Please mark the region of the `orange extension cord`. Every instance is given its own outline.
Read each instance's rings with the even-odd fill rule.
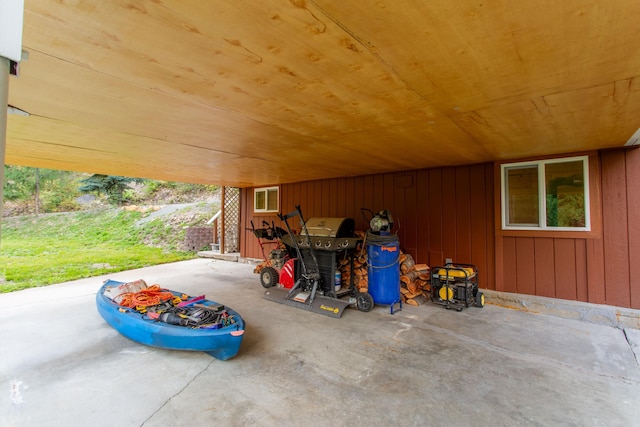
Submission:
[[[138,292],[132,293],[133,292],[124,293],[119,296],[121,306],[132,308],[153,306],[174,298],[174,296],[171,292],[161,289],[159,285],[153,285]]]

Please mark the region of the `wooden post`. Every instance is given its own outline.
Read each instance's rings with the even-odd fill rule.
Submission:
[[[2,218],[3,192],[4,178],[4,166],[6,139],[6,129],[8,109],[7,107],[8,103],[8,84],[10,60],[0,56],[0,159],[2,159],[3,166],[0,172],[0,218]]]
[[[2,218],[5,152],[6,144],[6,134],[8,107],[8,90],[11,61],[19,62],[22,58],[22,38],[24,7],[24,0],[0,0],[0,25],[2,36],[0,39],[0,160],[2,160],[2,169],[0,172],[0,218]]]
[[[221,225],[220,228],[221,232],[220,233],[220,254],[225,254],[225,189],[224,185],[221,189],[221,214],[219,220]]]

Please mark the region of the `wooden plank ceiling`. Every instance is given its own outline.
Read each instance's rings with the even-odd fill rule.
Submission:
[[[32,114],[28,117],[9,115],[5,163],[40,167],[244,187],[439,166],[464,164],[622,146],[640,126],[640,2],[635,0],[493,1],[340,0],[25,0],[23,47],[30,56],[22,62],[19,77],[10,79],[9,104]]]

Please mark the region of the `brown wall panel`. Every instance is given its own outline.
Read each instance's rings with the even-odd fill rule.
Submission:
[[[321,196],[319,205],[315,205],[309,209],[309,213],[304,216],[306,217],[318,216],[321,217],[329,217],[330,189],[330,184],[329,180],[322,180],[319,191]],[[314,211],[318,212],[318,214],[313,214]],[[310,210],[312,209],[315,211]]]
[[[347,190],[345,180],[344,178],[338,178],[336,181],[336,208],[335,217],[346,217],[346,192]]]
[[[536,292],[535,268],[536,270],[534,238],[522,238],[517,238],[515,244],[517,293],[520,293],[534,295]]]
[[[322,212],[321,208],[323,201],[322,190],[323,184],[321,180],[313,182],[314,199],[313,205],[309,206],[310,212],[316,212],[311,216],[322,216]]]
[[[390,210],[400,227],[399,236],[402,250],[411,253],[417,262],[440,266],[448,256],[459,262],[470,263],[478,266],[482,286],[495,288],[495,283],[488,283],[487,278],[494,277],[494,257],[486,249],[492,247],[494,239],[492,225],[493,214],[486,208],[494,202],[481,198],[487,196],[480,191],[471,196],[471,187],[479,185],[474,180],[484,184],[492,180],[493,168],[490,164],[470,167],[448,168],[445,172],[441,169],[410,171],[286,184],[280,186],[281,211],[288,214],[299,203],[305,218],[325,216],[350,217],[356,219],[356,229],[366,231],[369,227],[362,214],[361,207],[377,212],[383,209]],[[258,226],[263,219],[275,220],[276,225],[282,225],[275,215],[265,216],[253,215],[253,189],[243,189],[243,226],[250,227],[249,222],[252,218]],[[243,256],[262,258],[256,239],[245,231],[243,235],[241,252]],[[471,228],[471,219],[474,209],[481,209],[481,220],[474,220],[473,234]],[[443,252],[444,239],[442,233],[445,228],[448,232],[446,240],[447,253]],[[458,239],[459,235],[464,237],[459,245]],[[297,229],[297,223],[290,222]]]
[[[359,207],[355,203],[356,198],[355,195],[355,179],[345,179],[342,184],[344,187],[344,208],[341,213],[341,217],[348,217],[349,214],[353,212],[359,212]],[[354,216],[354,220],[356,219]]]
[[[416,173],[406,174],[402,176],[398,183],[403,187],[396,189],[397,194],[402,194],[404,201],[404,219],[402,227],[405,231],[404,236],[405,245],[407,252],[412,254],[416,260],[419,256],[418,249],[418,229],[423,225],[419,223],[418,217],[419,213],[417,209],[417,203],[418,195],[416,189]]]
[[[394,174],[388,173],[383,175],[383,190],[382,192],[383,196],[382,209],[388,209],[392,211],[394,210],[389,207],[393,206],[395,209],[395,196]]]
[[[471,166],[469,172],[469,203],[470,207],[469,216],[469,224],[471,236],[470,243],[470,251],[468,259],[473,259],[479,264],[484,265],[494,258],[489,253],[489,244],[493,242],[489,237],[487,224],[493,224],[493,217],[487,217],[487,206],[492,204],[486,200],[487,189],[486,181],[486,170],[483,165]],[[492,276],[488,276],[490,271],[484,270],[479,271],[479,286],[490,289],[495,289],[495,284]],[[493,169],[489,169],[491,173]]]
[[[312,183],[306,182],[305,183],[301,183],[299,190],[300,191],[299,196],[299,203],[303,206],[308,206],[313,204],[313,193],[310,189],[310,184]],[[294,198],[295,200],[295,195]]]
[[[394,199],[391,205],[394,206],[392,213],[399,240],[401,242],[401,248],[403,252],[411,254],[415,260],[416,254],[415,247],[411,245],[407,238],[407,234],[411,234],[408,229],[406,210],[406,203],[405,203],[407,195],[405,189],[402,185],[404,175],[398,174],[393,184],[393,189],[391,193]]]
[[[294,194],[293,187],[291,187],[290,191],[286,194],[283,196],[282,192],[280,192],[280,211],[284,213],[289,211],[292,210],[293,206]]]
[[[383,196],[384,184],[384,175],[373,175],[373,189],[368,190],[370,191],[373,190],[373,196],[372,201],[373,199],[372,209],[375,213],[385,208]]]
[[[363,203],[362,207],[370,210],[375,212],[377,208],[375,204],[374,196],[377,191],[374,187],[374,175],[368,175],[363,178]],[[363,221],[363,229],[367,229],[369,224]]]
[[[554,239],[550,238],[535,238],[535,257],[536,267],[535,271],[536,295],[551,297],[555,297],[556,293],[555,278],[555,272]]]
[[[555,297],[563,299],[573,300],[577,300],[576,264],[575,239],[554,239],[554,248],[555,266],[554,270],[555,274],[556,292]]]
[[[441,214],[442,222],[442,247],[445,258],[450,258],[455,262],[465,262],[456,255],[457,244],[456,221],[456,199],[455,168],[444,168],[442,171],[441,194],[441,202],[440,206],[442,210]]]
[[[628,208],[628,225],[629,249],[630,269],[629,273],[630,277],[630,299],[632,307],[640,308],[640,149],[635,149],[626,151],[625,167],[626,173]]]
[[[587,272],[588,294],[588,302],[598,304],[603,304],[606,302],[604,257],[604,239],[588,239],[586,242],[586,256]]]
[[[488,288],[497,290],[501,281],[497,271],[498,259],[497,255],[498,251],[497,242],[495,238],[495,216],[500,214],[499,207],[496,211],[496,191],[499,198],[499,188],[496,190],[495,181],[495,165],[491,164],[484,164],[485,173],[484,186],[486,190],[485,207],[485,216],[489,225],[485,231],[486,235],[486,246],[487,264],[495,267],[491,269],[487,269],[487,280],[489,284]],[[481,180],[477,175],[470,178],[475,182],[476,179]],[[494,224],[492,228],[490,224]]]
[[[416,215],[416,225],[417,231],[416,235],[417,241],[417,259],[425,260],[423,261],[428,264],[432,263],[428,248],[429,236],[429,222],[428,211],[429,204],[428,181],[428,175],[425,170],[421,170],[416,173],[415,190],[416,201],[415,205]],[[438,264],[442,263],[438,260]]]
[[[329,189],[328,200],[327,204],[329,208],[329,210],[326,215],[328,217],[342,217],[344,216],[339,214],[339,211],[343,210],[344,200],[344,193],[340,196],[338,193],[338,179],[330,179],[329,182]],[[341,189],[343,193],[344,189]]]
[[[629,280],[628,225],[627,219],[626,178],[624,151],[607,152],[602,156],[603,222],[604,254],[606,285],[606,304],[626,307],[630,306]]]
[[[599,153],[599,161],[589,163],[598,167],[592,182],[597,192],[597,210],[592,214],[597,232],[585,238],[518,236],[496,235],[499,225],[498,199],[499,177],[493,164],[440,168],[313,181],[281,185],[281,212],[288,213],[299,203],[305,217],[320,216],[353,217],[358,230],[365,230],[369,227],[359,209],[366,208],[373,210],[390,209],[400,223],[401,248],[410,252],[418,262],[441,266],[445,257],[477,265],[480,272],[480,286],[485,288],[636,308],[640,308],[640,263],[632,261],[640,258],[640,176],[640,150],[612,150]],[[251,218],[260,227],[262,220],[280,222],[275,215],[252,215],[253,189],[242,189],[242,228],[249,227]],[[262,258],[255,236],[242,230],[242,256]]]
[[[442,241],[443,237],[443,229],[442,222],[443,216],[442,207],[443,203],[442,188],[442,178],[441,169],[431,169],[429,171],[428,188],[430,199],[428,215],[428,219],[430,226],[430,230],[429,241],[430,251],[443,252],[443,258],[444,258],[444,250]],[[431,259],[432,265],[438,261]],[[441,259],[439,262],[442,263],[445,259]]]
[[[456,236],[455,240],[456,248],[455,260],[459,262],[468,262],[471,258],[471,214],[472,206],[470,194],[470,172],[468,167],[457,167],[455,170],[455,193],[456,197],[455,204],[455,222]]]
[[[301,187],[300,183],[296,183],[292,185],[292,190],[293,196],[292,198],[295,204],[301,203],[302,199],[301,198],[301,194],[300,187]]]
[[[576,268],[575,272],[576,286],[576,299],[579,301],[588,302],[588,296],[587,267],[586,242],[584,239],[575,239],[575,252]]]
[[[364,201],[364,177],[354,177],[354,205],[353,209],[356,226],[356,230],[366,230],[368,227],[365,218],[362,214],[362,208],[369,208],[369,203]]]
[[[500,290],[506,292],[518,293],[517,282],[517,270],[516,243],[516,239],[511,237],[506,237],[501,239],[502,251],[502,271],[501,271],[503,282]]]
[[[640,309],[640,263],[632,261],[640,258],[640,187],[635,183],[640,182],[640,149],[627,150],[621,149],[605,151],[591,157],[592,228],[593,232],[582,237],[557,233],[557,237],[537,237],[531,232],[523,232],[521,236],[499,233],[496,238],[496,277],[500,279],[497,287],[505,291],[514,292],[514,288],[521,292],[544,296]],[[532,239],[536,242],[533,258],[524,248],[528,246],[521,239]],[[499,211],[495,219],[496,230],[500,230]],[[499,176],[494,183],[494,189],[499,188]],[[518,264],[516,269],[510,264],[514,260]],[[515,287],[510,284],[510,280],[517,280]],[[533,271],[529,266],[532,261],[534,265]],[[531,289],[532,279],[536,289]],[[512,252],[515,248],[515,258]]]

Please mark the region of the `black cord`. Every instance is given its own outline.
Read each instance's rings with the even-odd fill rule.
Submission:
[[[368,244],[372,244],[378,246],[383,246],[395,244],[399,242],[398,236],[394,234],[392,235],[381,235],[375,234],[368,230],[367,232],[366,240]]]

